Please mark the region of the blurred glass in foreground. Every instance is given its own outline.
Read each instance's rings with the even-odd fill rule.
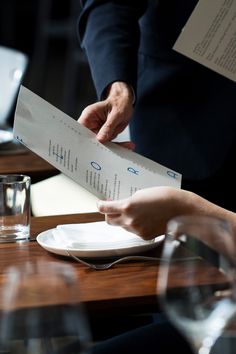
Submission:
[[[79,299],[80,294],[78,286],[78,281],[70,265],[59,263],[39,262],[35,264],[27,263],[23,266],[9,268],[4,289],[0,303],[1,312],[0,323],[0,352],[12,354],[24,353],[31,354],[60,354],[64,353],[69,354],[83,354],[87,353],[91,341],[90,332],[83,306]]]
[[[236,241],[234,237],[230,226],[226,221],[217,219],[211,217],[195,216],[190,215],[178,217],[169,221],[167,228],[162,257],[161,270],[158,281],[158,290],[161,294],[161,301],[164,309],[172,322],[183,334],[191,344],[194,352],[200,354],[209,354],[216,341],[229,324],[236,312],[236,278],[235,280],[236,268],[235,258]]]

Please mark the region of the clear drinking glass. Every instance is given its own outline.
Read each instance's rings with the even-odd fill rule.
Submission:
[[[23,266],[9,268],[2,298],[0,298],[0,352],[11,354],[63,354],[83,354],[87,353],[91,340],[89,327],[85,311],[83,305],[80,301],[79,281],[76,277],[72,268],[69,264],[45,262],[27,263]]]
[[[12,174],[10,175],[0,175],[0,243],[3,242],[25,240],[30,237],[30,183],[31,181],[29,176]]]
[[[183,334],[191,344],[194,351],[199,354],[209,354],[213,345],[229,323],[233,317],[236,311],[236,280],[235,276],[236,270],[236,246],[235,248],[236,240],[233,235],[230,225],[225,221],[210,217],[196,216],[190,216],[186,215],[175,218],[168,222],[165,242],[163,247],[162,260],[158,282],[158,293],[161,293],[161,303],[169,318],[173,323]]]

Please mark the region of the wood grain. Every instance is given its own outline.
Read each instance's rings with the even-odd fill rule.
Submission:
[[[34,266],[42,266],[45,270],[45,277],[49,276],[47,273],[47,267],[51,264],[70,265],[76,275],[79,288],[78,301],[81,300],[86,304],[88,311],[93,314],[108,315],[114,314],[129,313],[154,312],[158,310],[160,293],[157,289],[157,279],[161,266],[159,262],[134,262],[119,264],[113,268],[103,271],[98,271],[90,269],[83,265],[69,258],[55,255],[48,252],[38,245],[36,241],[16,243],[4,243],[0,244],[0,300],[2,293],[3,287],[6,281],[6,276],[9,266],[15,266],[20,267],[25,264],[29,263]],[[43,231],[54,227],[58,224],[92,222],[104,220],[103,215],[96,213],[40,217],[33,217],[31,221],[31,235],[32,239],[39,233]],[[212,267],[200,260],[198,269],[199,275],[199,283],[203,284],[222,282],[222,277],[216,268]],[[188,277],[183,263],[176,263],[171,274],[171,283],[174,287],[184,286]],[[63,303],[63,288],[61,294],[56,294],[52,302],[50,298],[50,305],[57,305]],[[160,256],[161,250],[160,245],[155,249],[147,253],[151,255]]]
[[[0,155],[0,174],[12,174],[19,173],[28,175],[33,178],[33,182],[44,179],[59,173],[59,171],[46,161],[37,155],[30,151],[26,151],[28,152],[20,154],[4,155]]]
[[[70,264],[76,274],[78,281],[80,292],[79,297],[87,306],[92,313],[107,313],[125,311],[131,313],[147,310],[156,310],[157,303],[156,298],[156,281],[158,265],[153,262],[148,263],[142,262],[135,262],[118,265],[115,267],[105,271],[98,271],[90,269],[69,258],[51,254],[38,245],[36,241],[31,242],[15,243],[6,243],[0,244],[0,295],[6,280],[6,274],[9,267],[13,265],[19,267],[23,265],[27,262],[33,264],[40,264],[46,268],[49,263]],[[90,222],[104,220],[103,215],[96,213],[90,213],[86,214],[80,214],[56,216],[38,217],[33,217],[31,221],[31,236],[32,238],[42,231],[52,228],[59,224],[69,223]],[[54,300],[55,305],[61,302],[60,297],[60,293]],[[44,275],[47,276],[47,271]]]

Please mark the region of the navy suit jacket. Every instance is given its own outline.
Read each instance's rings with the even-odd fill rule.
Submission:
[[[100,100],[107,85],[114,81],[124,81],[133,86],[136,96],[135,112],[130,124],[131,138],[136,144],[136,151],[158,162],[183,174],[183,178],[194,180],[202,180],[214,174],[223,164],[235,140],[236,125],[235,112],[236,86],[233,82],[176,52],[172,48],[175,42],[196,4],[198,0],[155,0],[151,1],[133,0],[108,1],[102,0],[82,0],[83,9],[79,22],[79,33],[81,44],[86,51],[98,97]]]

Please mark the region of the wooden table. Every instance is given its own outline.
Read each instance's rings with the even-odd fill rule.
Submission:
[[[50,177],[58,173],[58,170],[56,169],[50,164],[40,157],[29,150],[26,149],[21,152],[8,154],[0,154],[0,174],[24,174],[29,175],[32,179],[32,183],[36,182],[45,178]]]
[[[15,266],[19,267],[29,261],[32,265],[40,263],[46,269],[52,263],[58,263],[61,265],[71,266],[76,274],[78,281],[80,291],[78,300],[82,300],[85,304],[86,311],[88,315],[94,340],[99,340],[103,339],[107,336],[112,336],[120,331],[120,328],[131,328],[134,320],[135,325],[143,325],[143,315],[148,313],[157,311],[158,307],[156,295],[156,281],[158,269],[158,265],[154,262],[147,263],[139,262],[120,264],[115,267],[105,271],[97,271],[88,268],[68,257],[58,256],[48,252],[40,246],[33,239],[31,242],[5,243],[0,244],[0,312],[2,308],[2,302],[1,302],[7,271],[11,266]],[[31,224],[31,235],[32,239],[36,237],[40,232],[54,227],[59,224],[100,221],[104,219],[103,215],[96,213],[89,213],[87,214],[79,214],[59,216],[33,217]],[[57,294],[50,305],[57,306],[62,303],[63,293],[63,288],[61,294]],[[137,318],[137,314],[143,314]],[[27,303],[29,307],[32,304]]]
[[[107,313],[113,314],[122,312],[136,313],[158,311],[158,305],[156,283],[160,265],[155,262],[133,262],[120,264],[106,271],[98,271],[90,269],[67,257],[58,256],[48,252],[39,246],[36,241],[19,243],[4,243],[0,244],[0,294],[5,281],[5,276],[7,268],[12,265],[20,266],[26,262],[58,262],[72,265],[80,283],[80,298],[86,303],[88,310],[92,313],[102,314]],[[91,222],[103,220],[103,215],[96,213],[89,213],[87,214],[79,214],[59,216],[33,217],[31,224],[31,237],[33,238],[42,231],[52,228],[59,224],[87,222]],[[203,284],[213,280],[217,281],[218,274],[216,269],[208,267],[206,272],[206,266],[203,262],[199,269],[199,281]],[[186,275],[180,265],[173,272],[173,286],[181,286],[186,277]],[[158,246],[155,250],[149,251],[155,254],[156,256],[160,256],[161,246]]]
[[[118,334],[121,329],[124,330],[124,326],[131,329],[134,324],[136,325],[143,325],[143,316],[160,310],[159,305],[159,294],[157,290],[157,279],[161,265],[155,262],[134,262],[119,264],[113,268],[103,271],[92,270],[68,257],[58,256],[48,252],[41,247],[34,239],[40,232],[54,227],[59,224],[74,223],[92,222],[104,220],[103,215],[96,213],[90,213],[86,214],[80,214],[57,216],[33,217],[31,224],[31,242],[5,243],[0,244],[0,312],[2,308],[1,302],[7,271],[10,266],[15,266],[19,267],[29,261],[32,265],[40,263],[46,269],[50,264],[55,263],[72,267],[76,275],[80,290],[79,299],[84,302],[91,328],[93,339],[96,341],[102,340],[111,336]],[[217,269],[209,266],[202,262],[199,266],[199,282],[204,285],[210,282],[222,282],[222,279]],[[178,263],[173,271],[172,283],[174,287],[182,286],[188,277],[183,264]],[[50,310],[62,304],[61,297],[63,298],[63,288],[60,294],[56,294],[55,298],[50,298]],[[154,250],[150,251],[153,255],[160,256],[161,250],[161,244]],[[131,319],[130,327],[127,327],[127,323]],[[33,305],[29,302],[26,306],[30,307]],[[44,308],[47,315],[49,308]],[[24,309],[23,313],[19,312],[20,316],[24,316]],[[45,271],[45,277],[49,275]]]
[[[122,311],[132,313],[144,311],[157,311],[156,286],[156,281],[158,269],[158,265],[153,262],[146,264],[141,262],[121,264],[115,267],[105,271],[97,271],[88,268],[67,257],[58,256],[50,253],[39,246],[35,240],[30,242],[16,243],[4,243],[0,244],[0,293],[5,280],[5,276],[7,268],[12,265],[21,265],[26,262],[35,262],[39,261],[46,262],[54,262],[56,261],[72,265],[78,277],[80,284],[80,298],[86,303],[87,307],[90,312],[99,314],[120,312]],[[54,227],[59,224],[85,222],[89,222],[103,220],[103,216],[97,213],[79,214],[59,216],[35,217],[32,218],[31,237],[35,237],[39,233],[43,231]]]

